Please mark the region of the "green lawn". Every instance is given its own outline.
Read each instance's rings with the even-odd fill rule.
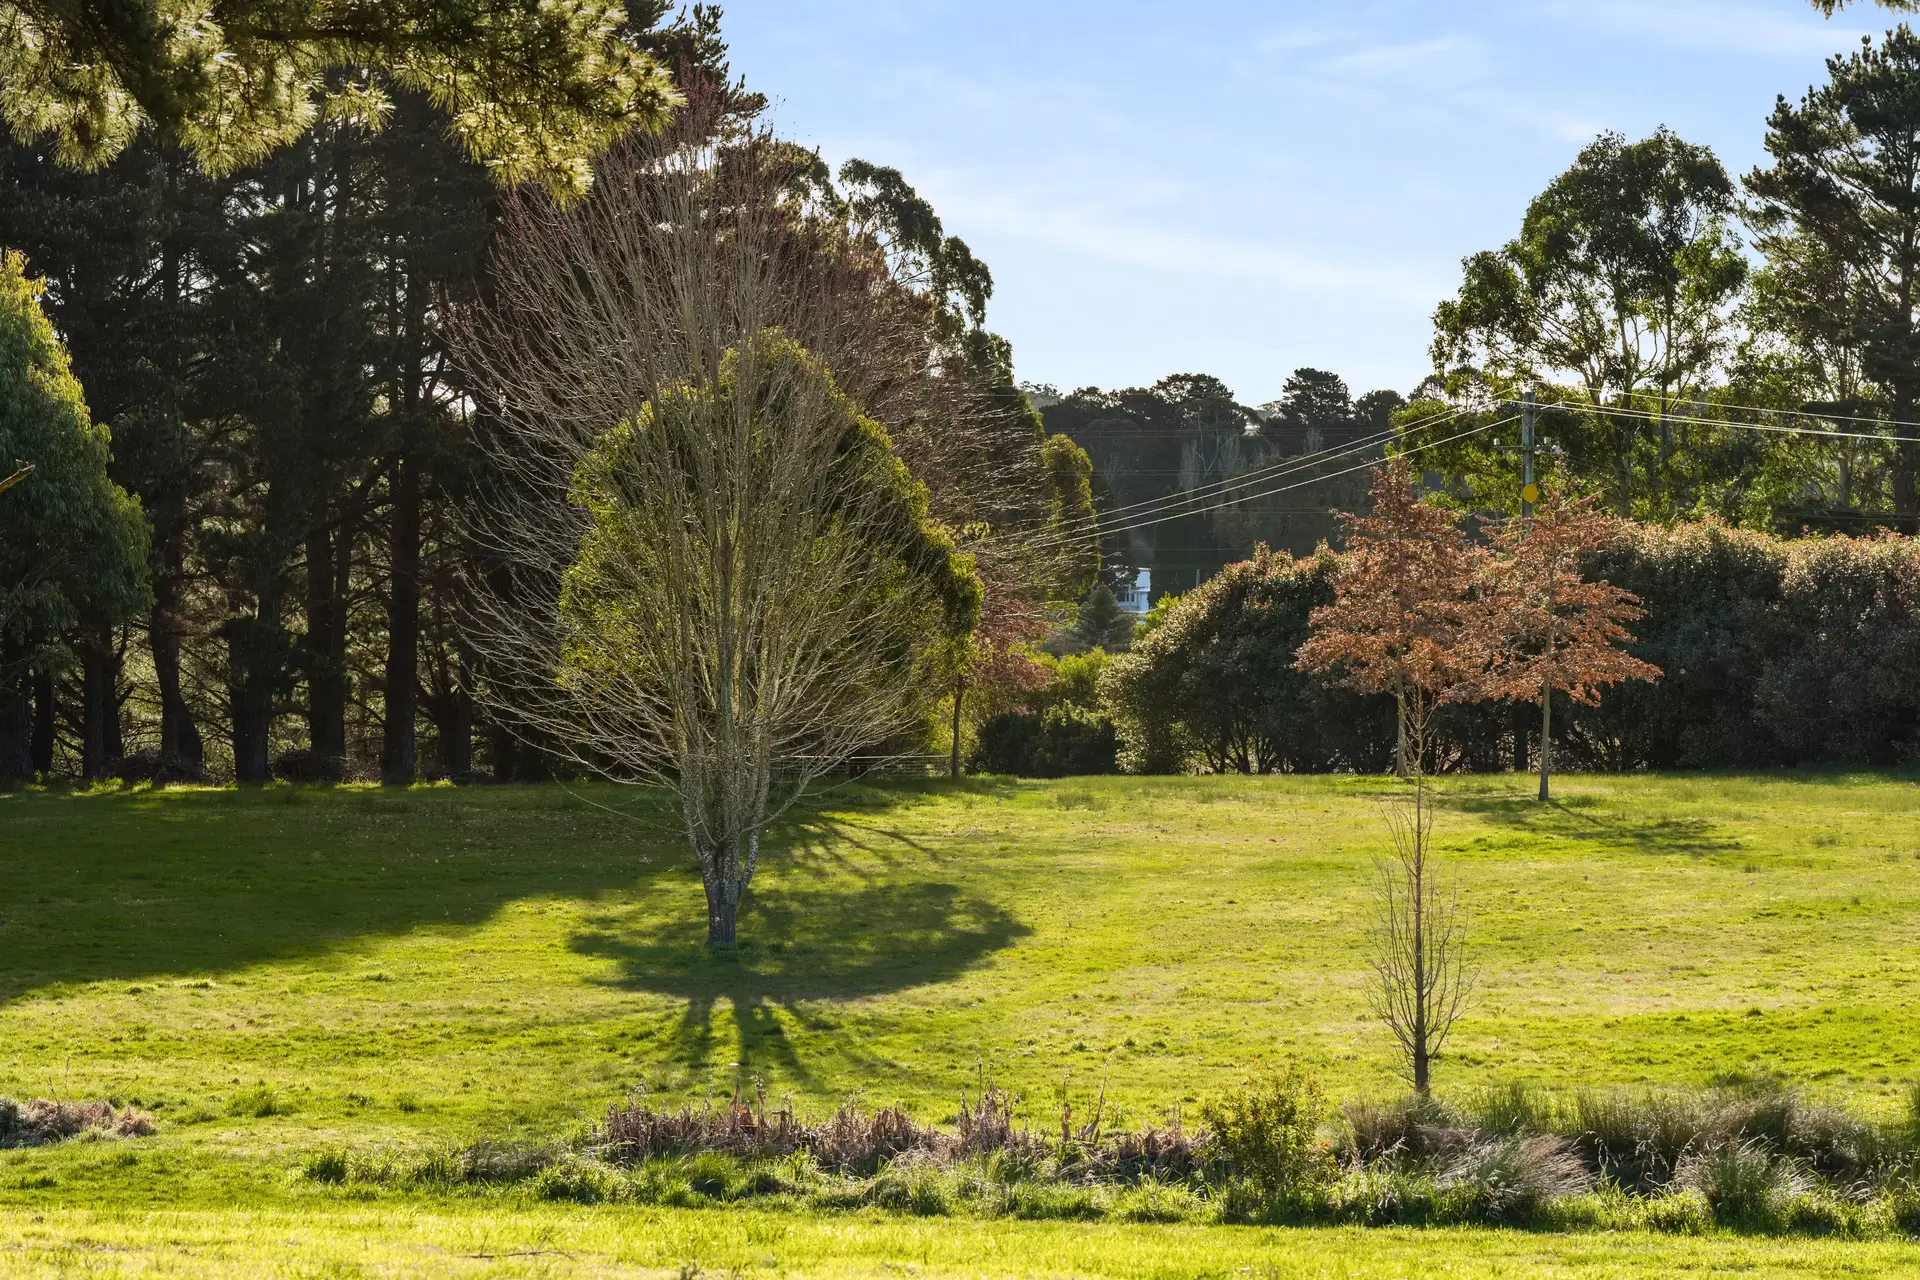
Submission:
[[[1483,1230],[1329,1229],[1323,1230],[930,1220],[858,1214],[826,1217],[753,1211],[533,1207],[481,1212],[448,1206],[332,1204],[235,1211],[50,1211],[0,1215],[0,1275],[191,1277],[195,1280],[246,1280],[265,1275],[341,1280],[369,1277],[702,1277],[713,1280],[765,1277],[1022,1280],[1037,1276],[1158,1280],[1202,1276],[1249,1280],[1380,1280],[1475,1276],[1531,1280],[1633,1280],[1679,1276],[1694,1280],[1858,1280],[1920,1273],[1920,1248],[1901,1244],[1698,1237],[1555,1235]]]
[[[162,1122],[154,1139],[0,1154],[0,1201],[66,1221],[76,1206],[312,1206],[288,1175],[299,1152],[327,1142],[428,1142],[564,1128],[640,1083],[669,1098],[725,1097],[743,1073],[818,1110],[852,1091],[944,1119],[981,1071],[1047,1107],[1063,1086],[1083,1105],[1102,1087],[1123,1121],[1138,1122],[1232,1082],[1253,1063],[1294,1053],[1320,1066],[1336,1094],[1391,1088],[1384,1035],[1363,1016],[1369,861],[1386,843],[1380,779],[1113,779],[845,787],[783,834],[763,866],[736,958],[707,954],[698,880],[651,799],[604,789],[295,789],[0,797],[0,1095],[134,1098]],[[1870,1107],[1890,1107],[1913,1071],[1920,944],[1920,795],[1908,776],[1568,778],[1554,807],[1535,806],[1524,779],[1448,780],[1439,838],[1470,910],[1482,981],[1439,1082],[1443,1092],[1515,1077],[1555,1084],[1698,1083],[1725,1071],[1776,1071]],[[230,1099],[276,1092],[285,1115],[229,1116]],[[1419,1249],[1383,1234],[1385,1274]],[[1812,1260],[1831,1246],[1739,1244]],[[215,1216],[180,1230],[244,1231]],[[1087,1229],[1031,1227],[1040,1242]],[[323,1213],[312,1231],[346,1231]]]

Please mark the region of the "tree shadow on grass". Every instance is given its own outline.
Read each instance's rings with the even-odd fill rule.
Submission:
[[[580,794],[552,785],[493,788],[394,790],[316,787],[92,794],[22,793],[0,796],[0,1009],[32,991],[72,984],[167,976],[206,976],[293,957],[321,955],[363,938],[398,936],[420,928],[477,926],[515,900],[549,897],[590,898],[668,874],[687,875],[685,856],[655,797],[609,790]]]
[[[939,880],[857,882],[838,875],[833,886],[783,884],[750,896],[740,923],[741,945],[733,952],[714,952],[704,945],[704,922],[652,923],[636,931],[610,915],[572,941],[576,952],[615,962],[619,986],[685,1001],[670,1055],[696,1074],[713,1063],[716,1045],[719,1006],[726,1003],[745,1066],[769,1065],[805,1088],[820,1084],[787,1035],[787,1022],[828,1037],[835,1028],[833,1005],[950,981],[1029,931],[997,905]],[[859,1056],[852,1045],[839,1040],[836,1054]]]
[[[1444,800],[1449,808],[1479,816],[1495,824],[1534,835],[1606,845],[1642,854],[1700,856],[1741,852],[1745,847],[1739,838],[1721,833],[1715,824],[1705,819],[1634,815],[1623,802],[1619,809],[1603,810],[1577,796],[1542,804],[1529,795],[1451,795]]]

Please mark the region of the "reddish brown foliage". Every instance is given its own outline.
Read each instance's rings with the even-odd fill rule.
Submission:
[[[1570,501],[1549,499],[1531,520],[1509,520],[1496,529],[1470,646],[1479,673],[1474,684],[1477,696],[1490,699],[1533,700],[1550,690],[1564,692],[1583,705],[1597,705],[1599,689],[1628,679],[1659,679],[1660,669],[1623,651],[1634,640],[1626,625],[1644,616],[1634,595],[1605,581],[1587,581],[1580,570],[1584,558],[1620,539],[1621,522],[1596,510],[1592,499]]]
[[[1374,471],[1370,516],[1341,514],[1349,545],[1337,578],[1335,602],[1313,611],[1310,638],[1298,651],[1296,667],[1303,671],[1335,675],[1360,693],[1393,693],[1400,705],[1402,735],[1413,750],[1412,763],[1416,768],[1432,710],[1440,703],[1478,698],[1473,656],[1465,641],[1474,631],[1475,611],[1470,599],[1485,554],[1467,540],[1450,514],[1420,499],[1409,463],[1397,458]]]

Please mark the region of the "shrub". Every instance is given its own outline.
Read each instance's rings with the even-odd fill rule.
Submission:
[[[1040,713],[1004,713],[991,717],[982,728],[969,765],[971,771],[1048,778],[1117,773],[1118,739],[1113,722],[1104,713],[1064,704]]]
[[[1391,699],[1368,699],[1333,688],[1293,668],[1294,654],[1306,639],[1311,609],[1331,601],[1335,558],[1329,552],[1302,559],[1261,547],[1249,561],[1229,566],[1190,593],[1158,605],[1129,653],[1115,658],[1101,682],[1101,693],[1121,731],[1123,764],[1131,772],[1168,773],[1200,768],[1215,772],[1318,772],[1341,768],[1370,773],[1385,767],[1392,754],[1395,730]]]
[[[1331,1154],[1317,1132],[1328,1111],[1319,1080],[1294,1064],[1287,1071],[1247,1081],[1240,1090],[1204,1104],[1201,1115],[1210,1132],[1210,1152],[1228,1174],[1253,1186],[1268,1202],[1296,1199],[1326,1186],[1335,1172]]]

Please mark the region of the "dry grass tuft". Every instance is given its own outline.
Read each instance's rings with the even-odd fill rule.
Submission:
[[[0,1096],[0,1149],[39,1147],[86,1135],[101,1138],[132,1138],[149,1136],[156,1130],[152,1117],[131,1107],[117,1108],[108,1101],[62,1102],[44,1099],[22,1103]]]

